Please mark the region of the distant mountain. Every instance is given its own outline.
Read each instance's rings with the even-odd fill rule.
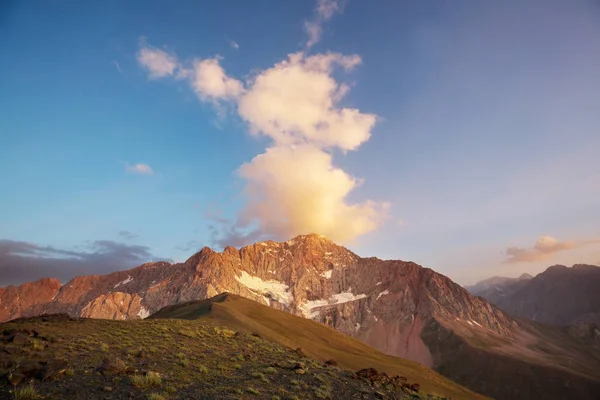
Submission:
[[[530,274],[525,273],[517,278],[499,277],[497,276],[481,281],[474,285],[465,287],[472,294],[483,297],[490,302],[497,305],[501,299],[507,296],[510,296],[517,291],[533,278]]]
[[[480,294],[491,302],[513,315],[552,325],[566,326],[582,322],[594,323],[600,326],[600,267],[590,265],[578,264],[571,268],[561,265],[554,265],[523,284],[516,282],[504,287],[506,295],[498,297],[488,293]]]
[[[476,391],[500,399],[560,399],[569,398],[600,399],[600,360],[591,349],[594,345],[575,338],[566,331],[517,320],[480,297],[474,296],[445,276],[411,262],[363,258],[319,235],[302,235],[286,242],[261,242],[238,249],[229,246],[220,254],[206,247],[181,264],[149,263],[133,269],[100,276],[77,277],[61,287],[57,280],[48,280],[0,290],[0,321],[43,313],[67,313],[74,316],[116,319],[134,319],[145,318],[166,306],[213,297],[222,292],[228,292],[261,302],[274,308],[323,323],[349,336],[356,338],[385,353],[419,362]]]

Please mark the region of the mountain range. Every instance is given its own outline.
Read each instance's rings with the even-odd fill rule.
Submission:
[[[477,392],[499,399],[562,399],[569,398],[600,399],[600,344],[580,329],[571,330],[541,324],[514,317],[481,297],[475,296],[445,276],[411,262],[361,257],[322,236],[312,234],[299,236],[286,242],[261,242],[241,248],[226,247],[222,253],[206,247],[183,263],[173,264],[162,262],[144,264],[136,268],[107,275],[77,277],[63,285],[55,279],[45,279],[15,287],[0,288],[0,321],[43,314],[65,313],[73,316],[125,320],[145,318],[165,307],[213,297],[224,292],[235,294],[286,312],[325,324],[342,333],[360,340],[384,353],[418,362]]]
[[[600,325],[600,267],[583,264],[576,264],[570,268],[563,265],[553,265],[535,277],[525,274],[516,279],[496,277],[485,280],[466,288],[473,294],[484,298],[512,315],[552,325],[565,326],[581,323],[588,323]]]

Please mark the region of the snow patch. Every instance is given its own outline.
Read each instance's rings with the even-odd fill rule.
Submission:
[[[361,325],[361,324],[357,322],[356,325],[355,330],[358,331],[360,329]]]
[[[257,245],[264,246],[266,246],[264,247],[268,246],[268,244],[263,242],[258,242]]]
[[[389,293],[389,292],[387,289],[382,292],[380,293],[379,294],[376,299],[377,301],[381,296],[386,295],[390,294]]]
[[[469,320],[466,322],[472,326],[474,326],[474,324]]]
[[[320,274],[320,276],[326,278],[326,279],[330,279],[332,276],[332,274],[333,270],[330,270],[326,271]]]
[[[245,271],[241,271],[241,277],[234,277],[237,281],[252,291],[255,291],[266,297],[267,294],[274,300],[288,306],[292,303],[293,299],[292,294],[288,292],[289,286],[283,283],[275,280],[269,280],[265,281],[258,277],[255,277],[249,274]],[[268,304],[269,304],[268,299],[266,299]]]
[[[328,256],[332,254],[332,252],[325,252],[325,255]]]
[[[312,319],[318,316],[321,308],[345,303],[358,300],[367,297],[365,294],[354,295],[348,288],[348,291],[331,296],[329,299],[323,299],[307,301],[299,306],[300,309],[305,317]]]
[[[137,315],[142,319],[143,319],[147,318],[150,314],[148,310],[145,307],[141,306],[140,310]]]
[[[382,281],[380,281],[375,285],[377,286],[382,284]]]
[[[477,322],[473,320],[471,320],[473,323],[480,327],[482,327],[482,325]]]
[[[133,279],[132,277],[128,275],[127,279],[123,280],[123,281],[116,284],[113,288],[114,289],[122,285],[125,285],[133,281]]]

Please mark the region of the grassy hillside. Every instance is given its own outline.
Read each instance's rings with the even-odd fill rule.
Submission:
[[[73,319],[63,315],[53,315],[19,320],[0,325],[0,399],[32,400],[37,399],[66,399],[97,400],[138,399],[159,400],[190,399],[209,400],[232,399],[244,400],[257,399],[284,400],[315,399],[349,400],[368,399],[406,400],[411,399],[434,399],[421,391],[417,393],[402,382],[398,385],[386,385],[382,379],[373,384],[351,372],[308,358],[298,352],[254,335],[225,327],[221,322],[205,319],[189,321],[156,319],[148,320],[122,321],[87,319]]]
[[[386,355],[353,338],[344,335],[322,324],[271,308],[247,299],[229,294],[222,294],[211,299],[197,301],[166,307],[149,318],[158,319],[210,320],[227,326],[233,329],[256,333],[268,340],[292,348],[299,348],[310,357],[322,361],[333,359],[343,368],[355,371],[364,368],[371,367],[389,374],[404,376],[411,382],[417,382],[424,392],[455,399],[475,399],[484,397],[474,393],[424,366],[411,361]]]

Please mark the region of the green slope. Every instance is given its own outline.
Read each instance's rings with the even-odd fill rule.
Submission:
[[[310,357],[323,361],[333,359],[343,368],[354,370],[371,367],[389,374],[404,376],[411,382],[418,382],[424,392],[454,399],[481,399],[486,398],[467,389],[424,366],[412,361],[390,356],[372,348],[360,341],[340,333],[322,324],[284,312],[232,294],[224,293],[210,299],[190,302],[163,308],[149,318],[157,319],[211,319],[233,328],[259,334],[262,338],[293,348],[299,348]]]

